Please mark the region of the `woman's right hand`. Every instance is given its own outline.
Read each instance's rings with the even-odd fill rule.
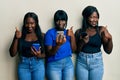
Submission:
[[[81,34],[80,39],[83,39],[85,43],[88,43],[89,41],[89,35],[87,33],[87,35],[83,37]]]
[[[60,34],[60,35],[57,36],[56,41],[57,46],[61,46],[62,44],[66,42],[66,37],[65,36]]]
[[[18,28],[17,26],[16,28],[15,35],[16,36],[14,37],[18,39],[22,37],[22,33]]]

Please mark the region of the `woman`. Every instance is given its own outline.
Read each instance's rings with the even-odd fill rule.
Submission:
[[[65,11],[61,10],[58,10],[54,15],[54,21],[55,27],[47,31],[46,35],[45,36],[45,42],[46,52],[47,58],[46,71],[48,80],[73,80],[74,76],[74,72],[73,65],[71,58],[72,52],[73,51],[76,49],[75,38],[72,28],[68,30],[66,30],[68,17]]]
[[[83,18],[82,24],[82,28],[77,30],[75,34],[77,47],[77,54],[78,52],[77,56],[76,71],[76,76],[77,80],[102,80],[104,70],[103,69],[103,62],[101,48],[102,43],[103,45],[104,51],[109,54],[111,53],[113,47],[112,38],[111,34],[108,31],[106,27],[102,26],[98,26],[99,16],[99,14],[97,8],[93,6],[88,6],[83,10],[82,14]]]
[[[44,50],[44,46],[43,37],[39,24],[38,17],[35,13],[31,12],[28,12],[24,17],[23,25],[22,28],[22,32],[20,31],[16,28],[15,35],[13,39],[13,41],[10,48],[10,54],[12,57],[16,55],[18,51],[20,57],[20,61],[18,65],[18,79],[21,80],[44,80],[44,72],[45,74],[44,67],[44,62],[43,58],[45,57]],[[39,45],[36,47],[33,45],[35,44]]]

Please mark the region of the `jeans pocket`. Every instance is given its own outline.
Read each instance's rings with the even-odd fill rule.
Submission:
[[[100,57],[95,57],[95,63],[98,64],[103,64],[103,60],[102,56],[98,56]]]

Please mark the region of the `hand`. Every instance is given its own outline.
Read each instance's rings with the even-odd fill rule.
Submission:
[[[22,33],[23,32],[19,31],[18,27],[14,28],[16,29],[15,34],[15,38],[17,38],[18,39],[22,37]]]
[[[101,35],[104,42],[108,42],[109,39],[112,39],[112,37],[110,33],[108,32],[107,27],[107,26],[103,27],[102,30]]]
[[[37,57],[41,57],[42,56],[40,48],[39,48],[38,52],[34,47],[31,47],[32,54],[36,56]]]
[[[85,43],[88,43],[89,41],[89,35],[88,35],[83,38],[83,39]]]
[[[71,28],[67,30],[67,35],[70,36],[74,36],[73,29],[73,25]]]
[[[64,35],[60,34],[59,34],[56,39],[56,43],[58,47],[59,46],[66,42],[66,37]]]
[[[85,43],[88,43],[89,41],[89,36],[86,32],[86,35],[84,37],[81,33],[80,38],[81,39],[83,39]]]

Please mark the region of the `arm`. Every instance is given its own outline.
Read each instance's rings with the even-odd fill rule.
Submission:
[[[108,31],[106,27],[101,27],[100,32],[101,30],[101,35],[103,46],[105,52],[109,54],[112,52],[113,46],[112,37],[110,33]]]
[[[80,39],[80,34],[79,33],[80,29],[78,29],[75,33],[75,38],[77,46],[76,52],[79,53],[84,45],[85,43],[83,39]]]
[[[109,54],[111,53],[113,48],[113,43],[111,38],[110,40],[107,41],[109,42],[103,42],[103,47],[105,52]]]
[[[11,58],[12,57],[13,57],[17,54],[18,48],[19,39],[21,38],[22,34],[18,29],[17,27],[16,30],[14,38],[9,50]]]
[[[76,47],[75,36],[72,29],[74,27],[71,27],[71,28],[67,30],[67,32],[68,30],[67,35],[70,36],[70,39],[72,51],[76,51]]]
[[[17,54],[18,48],[18,43],[19,39],[15,38],[14,38],[11,45],[9,50],[11,58],[12,57],[13,57]]]
[[[47,57],[49,57],[55,55],[60,46],[55,45],[57,46],[52,47],[54,46],[47,46],[45,47],[47,55]]]
[[[76,47],[75,36],[73,36],[75,35],[71,36],[71,46],[73,51],[77,50],[76,49]]]
[[[89,36],[87,35],[83,37],[82,36],[80,33],[82,33],[80,31],[82,30],[78,29],[75,33],[75,37],[77,46],[76,52],[79,53],[82,49],[85,44],[89,42]]]

